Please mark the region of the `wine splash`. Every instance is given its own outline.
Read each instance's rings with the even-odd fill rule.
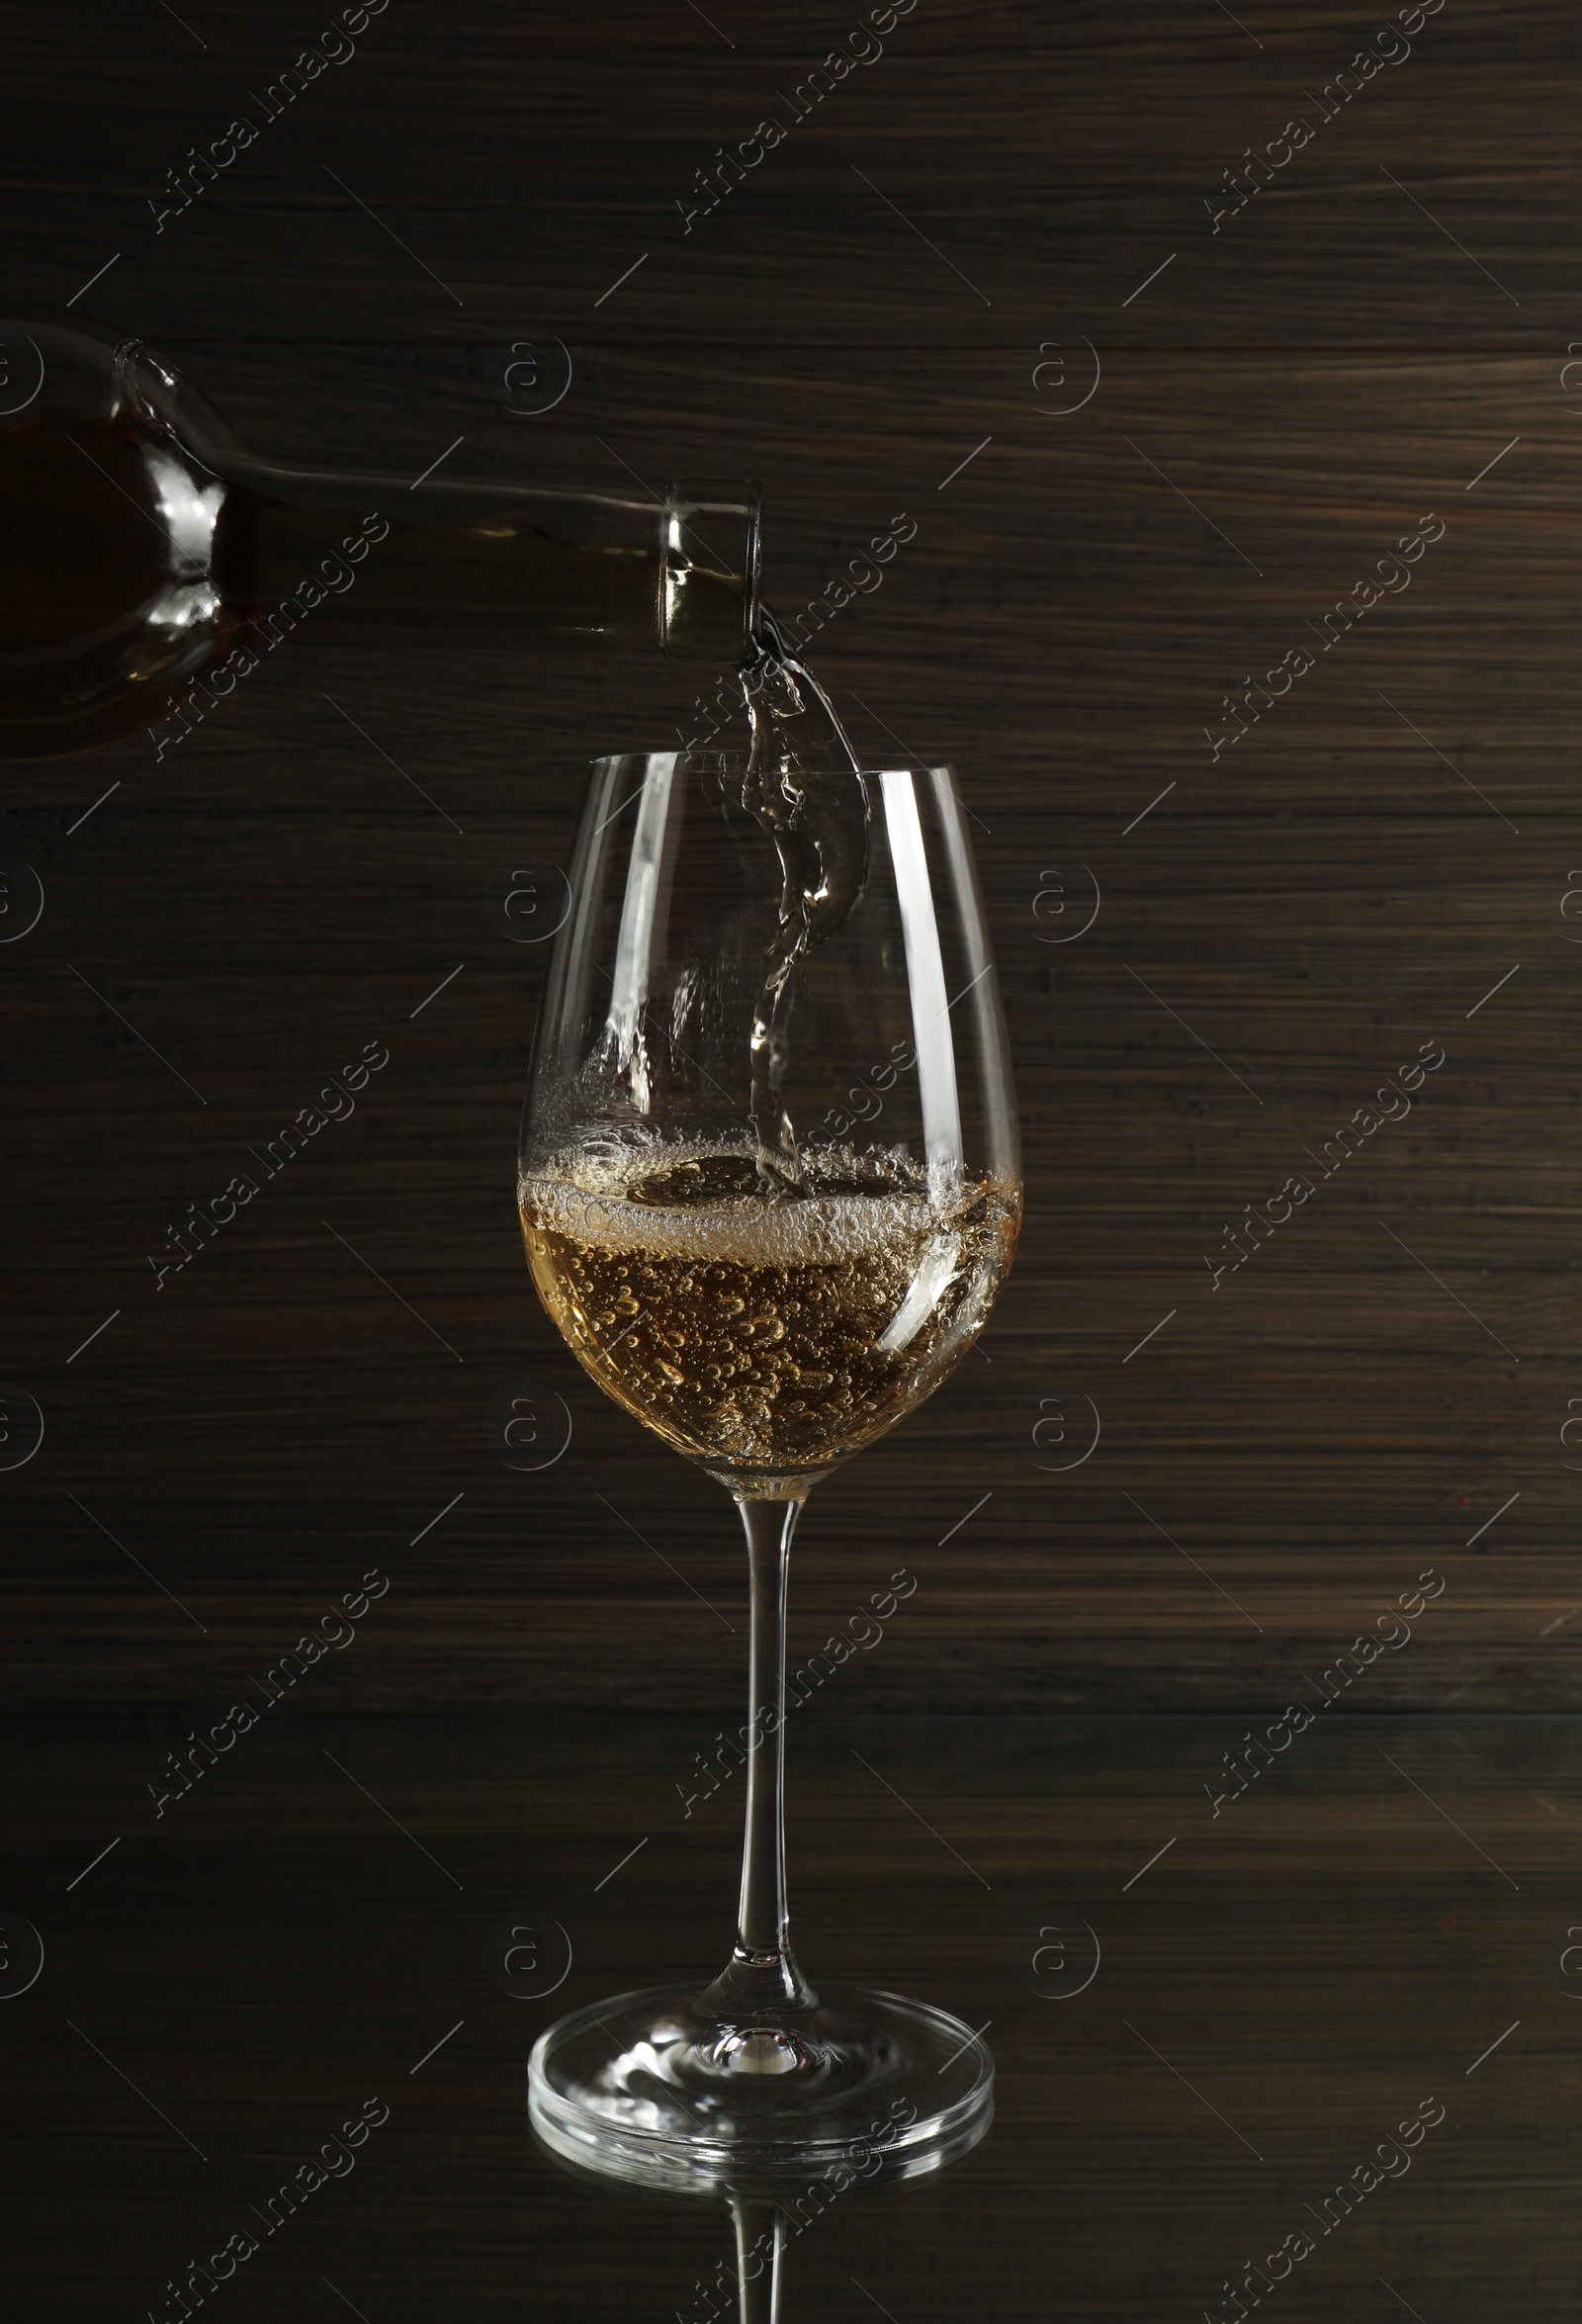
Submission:
[[[794,998],[794,970],[808,947],[840,928],[862,896],[868,865],[868,799],[863,775],[834,707],[818,679],[791,651],[765,609],[753,637],[756,650],[741,668],[751,738],[742,803],[773,840],[783,872],[778,927],[755,1009],[750,1039],[752,1123],[757,1142],[759,1174],[765,1188],[784,1191],[801,1178],[794,1128],[782,1103],[788,1028]]]

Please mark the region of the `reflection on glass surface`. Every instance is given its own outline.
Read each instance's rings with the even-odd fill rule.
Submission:
[[[668,2302],[680,2324],[722,2324],[734,2306],[740,2324],[792,2324],[796,2313],[790,2253],[797,2239],[824,2218],[835,2204],[862,2203],[862,2189],[940,2171],[982,2136],[982,2125],[955,2147],[923,2155],[855,2149],[847,2161],[828,2164],[819,2174],[725,2171],[711,2186],[694,2181],[685,2191],[720,2198],[731,2222],[734,2261],[723,2256],[709,2274],[698,2278],[681,2302]],[[606,2172],[591,2173],[555,2140],[550,2149],[570,2177],[586,2185]],[[670,2195],[680,2191],[674,2178],[624,2174]]]

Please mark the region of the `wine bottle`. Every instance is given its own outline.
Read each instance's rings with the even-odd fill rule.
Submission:
[[[586,637],[733,666],[747,658],[758,624],[758,487],[672,484],[664,501],[618,492],[294,467],[255,455],[196,389],[139,341],[50,325],[0,323],[0,758],[45,758],[83,751],[182,716],[212,677],[220,693],[306,621],[329,642],[354,647]]]

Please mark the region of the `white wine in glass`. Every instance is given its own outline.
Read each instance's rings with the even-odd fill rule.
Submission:
[[[743,1510],[752,1584],[747,1825],[737,1945],[714,1982],[631,1993],[572,2013],[540,2037],[530,2065],[532,2118],[554,2147],[593,2167],[653,2183],[715,2187],[746,2172],[814,2169],[879,2140],[887,2171],[931,2168],[981,2135],[992,2110],[993,2060],[969,2027],[937,2008],[886,1993],[809,1982],[788,1942],[782,1808],[786,1571],[792,1530],[813,1484],[923,1402],[973,1344],[1011,1265],[1020,1214],[1020,1171],[1008,1044],[970,845],[948,767],[846,773],[866,808],[866,835],[837,913],[820,913],[831,884],[819,853],[765,816],[747,755],[695,751],[596,760],[535,1044],[520,1157],[519,1198],[528,1264],[545,1306],[581,1364],[613,1398],[731,1491]],[[785,797],[801,801],[791,761]]]

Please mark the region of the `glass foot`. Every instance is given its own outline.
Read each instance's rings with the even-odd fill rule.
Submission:
[[[832,2190],[935,2169],[977,2143],[992,2119],[994,2067],[990,2052],[968,2025],[933,2006],[879,1991],[827,1985],[812,2006],[729,2017],[710,2008],[695,1985],[626,1994],[568,2014],[539,2037],[529,2065],[529,2106],[534,2127],[556,2152],[584,2166],[650,2186],[700,2188],[829,2178]]]

